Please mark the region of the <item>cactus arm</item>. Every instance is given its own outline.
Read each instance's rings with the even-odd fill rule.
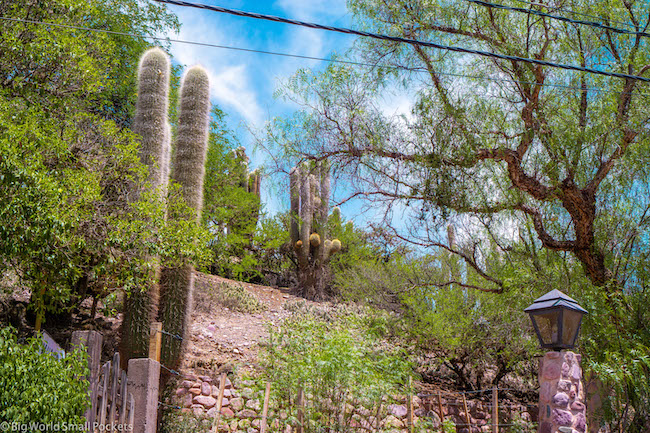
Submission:
[[[203,202],[203,185],[208,142],[208,130],[210,103],[209,98],[209,81],[206,71],[200,67],[193,67],[186,73],[181,88],[178,128],[172,174],[172,178],[181,186],[181,192],[186,204],[195,211],[195,221],[199,223]],[[183,340],[165,337],[161,358],[162,363],[169,368],[178,368],[184,347],[183,343],[187,340],[188,324],[192,302],[192,296],[194,276],[194,268],[190,264],[177,268],[164,268],[161,273],[161,293],[159,317],[164,329],[173,334],[181,336]]]
[[[300,197],[300,174],[298,168],[293,168],[290,173],[290,227],[291,243],[294,248],[299,240]]]

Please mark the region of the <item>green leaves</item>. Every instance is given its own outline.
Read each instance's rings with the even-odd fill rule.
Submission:
[[[384,397],[399,393],[400,387],[407,383],[410,367],[405,355],[400,349],[387,344],[370,331],[367,324],[381,314],[342,306],[328,310],[311,310],[305,305],[294,305],[299,312],[287,320],[277,329],[271,329],[269,340],[262,354],[266,373],[274,384],[274,390],[282,406],[295,411],[295,405],[290,403],[295,398],[298,388],[302,387],[308,399],[306,419],[310,421],[305,431],[318,431],[319,427],[327,426],[334,431],[346,431],[346,425],[350,422],[347,404],[354,404],[377,410],[376,406]]]
[[[64,423],[81,425],[85,423],[84,413],[89,404],[88,382],[82,378],[88,374],[87,364],[84,351],[79,350],[66,354],[65,358],[59,359],[44,350],[43,343],[38,336],[30,339],[24,345],[18,342],[15,331],[11,328],[1,328],[0,333],[0,421],[16,422],[25,424],[31,422],[45,424],[52,423],[60,425]]]

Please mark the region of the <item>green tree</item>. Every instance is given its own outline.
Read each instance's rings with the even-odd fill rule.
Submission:
[[[504,293],[523,283],[517,270],[526,269],[536,280],[561,286],[589,305],[594,325],[586,324],[588,357],[613,369],[606,356],[622,360],[628,371],[637,371],[637,353],[648,354],[647,326],[628,320],[631,314],[647,315],[632,306],[639,293],[647,298],[647,254],[649,190],[648,183],[648,113],[646,84],[633,78],[616,78],[584,72],[569,71],[519,60],[461,54],[419,45],[367,38],[359,41],[351,57],[377,66],[365,72],[331,65],[322,75],[300,70],[290,81],[285,94],[306,109],[291,119],[278,121],[269,138],[294,159],[328,159],[340,176],[348,174],[351,196],[368,198],[371,203],[385,205],[386,225],[420,246],[440,248],[458,256],[481,278],[471,285],[486,292]],[[386,1],[350,0],[349,5],[358,26],[368,31],[513,56],[574,65],[646,78],[650,62],[645,37],[639,33],[623,34],[541,16],[489,8],[475,3],[414,0]],[[650,21],[646,2],[570,1],[526,6],[538,12],[584,13],[596,20],[645,32]],[[629,404],[618,412],[630,414],[629,431],[647,430],[648,400],[631,397],[648,382],[648,369],[623,388],[621,399]],[[413,98],[411,112],[404,116],[389,116],[381,109],[382,96],[397,87]],[[466,239],[456,247],[444,241],[443,228],[449,219],[467,225]],[[626,342],[618,345],[613,335],[595,331],[603,323],[620,323],[615,335]],[[562,266],[544,271],[543,255]],[[411,215],[409,223],[390,219],[391,214],[400,215]],[[586,279],[574,278],[576,265]],[[634,342],[634,353],[624,347]],[[508,0],[505,5],[522,6]],[[496,245],[498,257],[490,251]],[[551,272],[554,279],[542,279]]]
[[[249,173],[249,160],[232,131],[226,128],[226,114],[219,108],[215,106],[212,111],[204,187],[204,207],[202,215],[202,225],[211,232],[210,247],[214,253],[214,260],[210,269],[212,273],[242,280],[258,280],[262,277],[252,241],[255,235],[261,208],[259,184],[254,184],[259,177],[258,173]]]
[[[56,0],[48,3],[0,1],[0,15],[18,21],[0,20],[0,106],[0,183],[3,193],[0,197],[0,265],[12,267],[21,279],[32,288],[32,306],[37,310],[37,329],[46,311],[63,311],[89,295],[100,296],[110,287],[141,287],[143,278],[150,278],[150,264],[145,257],[160,256],[162,261],[181,261],[201,254],[190,233],[177,226],[164,226],[165,205],[156,195],[144,195],[133,203],[130,192],[147,180],[146,170],[139,160],[137,138],[128,130],[135,100],[135,66],[144,48],[149,46],[147,36],[178,27],[178,22],[165,8],[153,2]],[[134,37],[90,31],[72,27],[132,33]]]

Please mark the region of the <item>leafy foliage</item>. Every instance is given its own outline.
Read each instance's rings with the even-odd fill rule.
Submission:
[[[62,425],[63,423],[81,425],[85,423],[84,413],[89,404],[88,389],[88,381],[80,379],[89,373],[84,351],[78,348],[59,360],[52,354],[45,351],[42,340],[38,337],[33,337],[25,344],[20,344],[17,340],[15,330],[5,327],[0,330],[0,420],[26,424],[30,422],[45,424],[51,423]]]
[[[243,313],[254,313],[266,310],[265,305],[258,300],[255,296],[251,294],[239,284],[232,284],[225,282],[219,284],[218,288],[212,290],[211,295],[223,306],[235,311]]]
[[[0,266],[11,266],[32,289],[32,306],[37,312],[37,328],[45,312],[67,311],[88,296],[107,296],[110,287],[141,287],[143,281],[153,277],[151,266],[144,257],[157,253],[163,262],[205,258],[205,251],[185,234],[194,235],[197,229],[183,224],[165,227],[162,201],[153,194],[133,201],[130,192],[146,180],[146,170],[139,162],[135,137],[123,127],[130,125],[135,97],[135,66],[142,51],[149,46],[145,36],[179,26],[177,20],[161,6],[154,3],[134,3],[126,0],[86,2],[58,0],[46,3],[0,2],[0,14],[13,18],[126,32],[141,36],[130,37],[22,22],[3,21],[0,26],[3,37],[0,43],[0,186],[6,192],[0,199]],[[182,203],[172,190],[171,206],[181,212]]]
[[[204,206],[202,216],[202,224],[212,233],[210,247],[214,253],[214,261],[211,265],[211,272],[215,274],[246,281],[259,280],[261,276],[251,242],[255,234],[260,210],[260,200],[255,194],[248,192],[248,160],[241,151],[235,152],[239,147],[238,139],[225,126],[226,114],[217,107],[212,110],[204,187]]]
[[[295,305],[296,313],[276,330],[272,329],[269,339],[262,355],[268,377],[274,384],[277,401],[282,405],[293,411],[298,388],[302,387],[306,396],[305,431],[317,431],[326,426],[333,431],[344,431],[350,422],[349,404],[358,404],[375,410],[383,397],[399,392],[399,387],[406,383],[410,368],[403,352],[398,348],[385,344],[375,333],[371,332],[372,314],[360,314],[343,306],[327,311],[313,311],[301,305]]]

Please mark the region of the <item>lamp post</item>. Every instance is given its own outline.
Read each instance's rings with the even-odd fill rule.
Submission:
[[[587,431],[584,399],[585,395],[582,382],[581,355],[570,351],[575,345],[579,332],[583,315],[588,312],[573,299],[558,290],[553,290],[536,300],[524,310],[530,317],[542,348],[551,350],[541,359],[539,374],[540,387],[539,400],[539,433],[583,433]]]

